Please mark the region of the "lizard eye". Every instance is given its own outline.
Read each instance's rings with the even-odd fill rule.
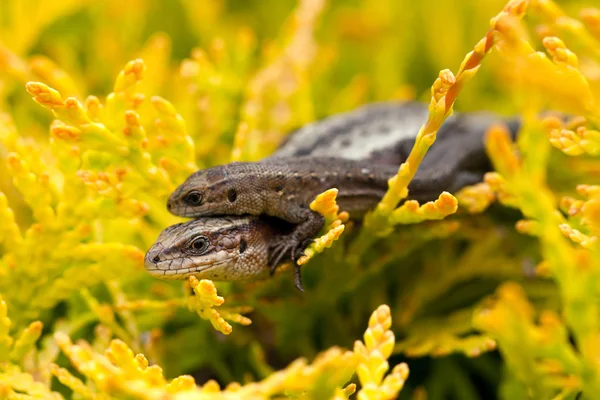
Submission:
[[[189,205],[196,206],[201,204],[202,200],[202,194],[197,191],[191,191],[185,196],[184,201]]]
[[[191,247],[196,251],[200,253],[205,251],[208,248],[209,244],[209,239],[203,236],[201,236],[197,238],[191,243]]]
[[[237,197],[237,193],[235,189],[230,189],[227,194],[228,200],[233,203],[236,199]]]

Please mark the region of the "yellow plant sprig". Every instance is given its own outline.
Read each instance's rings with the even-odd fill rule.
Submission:
[[[507,76],[514,83],[517,88],[524,87],[528,88],[530,98],[533,93],[538,94],[539,98],[558,106],[568,112],[583,114],[596,121],[600,118],[600,107],[597,101],[588,81],[578,68],[578,57],[566,47],[563,41],[556,37],[545,37],[542,43],[552,58],[551,60],[544,52],[536,51],[521,33],[523,29],[518,20],[506,16],[498,21],[497,47],[504,63]]]
[[[579,194],[586,197],[590,199],[595,197],[599,197],[600,195],[600,185],[586,185],[582,184],[577,186],[576,189]]]
[[[117,310],[138,311],[139,310],[166,310],[170,309],[174,307],[187,306],[187,299],[172,299],[164,301],[156,300],[139,299],[118,304],[116,307]]]
[[[148,140],[146,132],[141,123],[138,113],[133,110],[127,110],[125,113],[125,128],[123,128],[123,133],[132,145],[133,155],[133,162],[139,170],[144,171],[148,170],[155,173],[156,168],[152,163],[150,154],[146,150],[148,146]]]
[[[115,367],[119,368],[124,375],[137,380],[147,381],[148,386],[159,388],[165,386],[167,382],[162,372],[162,368],[157,365],[149,366],[149,362],[143,354],[134,355],[133,351],[123,342],[119,340],[113,340],[105,353],[106,357],[111,363]]]
[[[488,185],[495,195],[500,203],[506,206],[514,208],[519,208],[518,199],[512,194],[507,186],[506,180],[502,176],[496,172],[485,173],[484,179],[484,183]]]
[[[133,343],[133,338],[130,333],[119,324],[116,319],[113,310],[107,304],[102,304],[95,298],[91,294],[88,289],[82,289],[80,293],[87,305],[102,325],[108,328],[119,338],[129,343]]]
[[[560,205],[562,210],[564,210],[570,218],[569,221],[579,223],[583,232],[566,223],[559,226],[563,234],[568,237],[574,242],[579,244],[583,247],[596,251],[600,234],[600,186],[594,185],[579,185],[576,191],[587,199],[585,200],[580,200],[569,197],[562,197]]]
[[[58,332],[54,336],[55,341],[71,362],[84,376],[94,381],[101,393],[111,393],[115,395],[134,395],[139,398],[149,399],[154,398],[164,391],[163,389],[166,384],[166,380],[162,374],[162,369],[157,366],[148,367],[147,361],[143,355],[134,356],[133,352],[121,340],[113,340],[105,355],[101,355],[94,352],[88,343],[82,341],[75,345],[66,334]],[[63,375],[64,382],[69,384],[74,390],[78,390],[82,383],[72,376],[65,376],[60,369],[54,368],[52,372],[58,376]]]
[[[426,356],[443,357],[453,353],[461,353],[469,357],[478,357],[484,353],[496,350],[497,346],[496,342],[486,335],[470,335],[464,338],[445,332],[441,333],[430,332],[430,335],[423,337],[413,336],[410,341],[400,342],[395,350],[403,353],[411,357],[422,357]]]
[[[549,129],[548,134],[550,143],[556,148],[570,156],[578,156],[586,153],[593,156],[600,155],[600,131],[588,129],[584,126],[580,126],[575,130],[565,129],[561,127]]]
[[[96,395],[101,393],[119,396],[133,395],[141,399],[151,399],[172,396],[177,399],[221,399],[225,400],[244,399],[265,399],[279,393],[302,392],[308,391],[318,397],[326,393],[332,393],[336,391],[332,385],[345,383],[350,377],[355,364],[353,352],[344,352],[337,348],[333,348],[319,355],[311,365],[307,365],[306,361],[302,359],[296,360],[285,369],[271,375],[263,381],[242,386],[236,383],[231,383],[223,391],[215,381],[209,381],[202,387],[196,386],[193,377],[182,375],[167,383],[159,366],[148,366],[148,360],[141,354],[136,355],[120,340],[113,340],[105,355],[95,353],[87,343],[73,344],[65,334],[56,333],[55,339],[61,349],[69,358],[74,366],[85,376],[96,384],[97,391],[92,391],[80,380],[61,368],[54,366],[51,371],[61,382],[78,394]],[[355,389],[355,385],[349,384],[343,392],[349,395]],[[318,379],[328,373],[329,378],[325,381]]]
[[[445,97],[451,87],[456,84],[457,79],[450,70],[444,70],[440,72],[439,76],[431,87],[431,99],[429,107],[430,113],[426,122],[421,128],[416,138],[415,144],[407,159],[400,167],[397,175],[389,179],[389,189],[377,206],[372,218],[377,219],[379,216],[387,218],[397,206],[400,201],[408,196],[408,185],[414,176],[417,169],[429,148],[435,141],[437,132],[446,118],[452,114],[452,104],[446,108],[446,101]],[[369,219],[366,219],[365,224],[370,224]]]
[[[43,56],[34,56],[28,60],[31,72],[49,85],[58,89],[58,92],[70,94],[70,96],[79,97],[80,93],[80,89],[76,83],[69,74],[68,74],[62,69],[52,60]]]
[[[27,353],[33,349],[35,344],[39,339],[41,335],[42,331],[43,325],[40,321],[35,321],[31,323],[24,329],[20,335],[15,341],[12,349],[10,353],[10,359],[16,363],[20,363]]]
[[[0,245],[4,243],[7,248],[15,248],[21,245],[23,241],[21,231],[15,220],[14,211],[9,207],[6,196],[0,191],[0,219],[3,223],[0,227]]]
[[[575,41],[579,44],[582,50],[588,57],[592,57],[596,62],[600,62],[600,48],[596,39],[591,32],[585,29],[584,24],[568,15],[552,0],[530,0],[530,6],[532,14],[540,15],[544,19],[547,24],[568,36],[568,39]],[[594,21],[594,13],[590,9],[582,10],[582,19],[593,27]]]
[[[60,395],[51,391],[47,385],[38,381],[34,377],[29,369],[24,370],[21,366],[25,355],[36,350],[34,346],[41,334],[42,324],[39,320],[32,322],[24,329],[16,340],[10,334],[12,323],[8,315],[7,304],[0,294],[0,398],[5,398],[10,399],[15,398],[35,398],[54,399],[59,400],[63,398]],[[35,357],[39,357],[36,352]]]
[[[552,56],[552,60],[557,64],[564,64],[571,67],[576,68],[579,66],[579,61],[576,55],[566,47],[565,43],[560,39],[556,37],[545,37],[542,42],[548,53]]]
[[[474,214],[482,213],[484,211],[495,201],[496,195],[488,183],[484,182],[465,187],[459,190],[456,194],[456,198],[460,207],[466,209],[469,213]]]
[[[18,153],[9,153],[7,157],[7,162],[9,170],[13,177],[13,184],[22,194],[25,200],[32,210],[37,220],[44,223],[49,223],[55,219],[55,211],[52,206],[53,198],[48,174],[42,174],[38,175],[32,172],[25,160]]]
[[[119,340],[113,340],[104,355],[95,352],[85,340],[74,344],[66,334],[58,332],[54,335],[55,341],[77,370],[90,381],[94,382],[94,386],[87,385],[64,369],[51,364],[51,372],[64,384],[78,394],[90,397],[100,394],[118,396],[134,396],[141,399],[153,399],[168,396],[178,399],[221,399],[225,400],[244,399],[265,399],[281,393],[304,393],[310,398],[348,398],[356,389],[356,384],[349,384],[343,390],[339,387],[348,382],[358,363],[359,357],[356,353],[333,347],[317,356],[311,365],[304,359],[298,359],[282,370],[272,374],[260,382],[250,383],[243,386],[234,382],[222,390],[215,381],[209,381],[202,387],[196,386],[193,377],[184,375],[167,382],[159,366],[150,366],[146,357],[142,354],[135,355],[127,345]],[[406,364],[400,364],[383,381],[375,393],[391,399],[400,390],[407,375]],[[389,339],[390,331],[380,331],[381,322],[375,321],[365,334],[365,342],[372,355],[381,351],[387,352],[390,346]],[[373,342],[381,338],[381,333],[387,342],[380,344]]]
[[[336,391],[332,400],[346,400],[350,398],[356,391],[356,384],[352,384],[354,383],[348,385],[344,388],[340,388],[336,389]]]
[[[319,213],[324,216],[325,221],[323,230],[326,233],[313,241],[304,251],[304,255],[298,259],[298,265],[304,265],[315,255],[324,251],[325,248],[329,248],[341,235],[345,228],[344,222],[348,220],[349,216],[346,212],[338,213],[339,207],[336,202],[336,198],[338,193],[338,189],[332,188],[320,194],[311,202],[310,206],[311,210]]]
[[[471,309],[464,309],[440,318],[429,318],[417,321],[413,321],[405,315],[399,315],[409,333],[405,339],[398,342],[394,348],[394,353],[401,353],[411,357],[421,357],[425,356],[438,357],[443,357],[453,353],[461,353],[469,357],[477,357],[482,354],[497,349],[497,344],[489,335],[473,333],[472,314]]]
[[[162,146],[166,145],[169,151],[166,156],[168,160],[162,159],[159,165],[167,170],[178,181],[185,179],[190,173],[194,172],[198,169],[195,162],[195,145],[191,137],[188,135],[183,118],[177,112],[172,104],[166,100],[158,96],[152,96],[151,101],[154,109],[157,114],[155,124],[158,130],[157,141]]]
[[[100,100],[96,96],[90,95],[85,100],[84,105],[88,116],[93,122],[102,123],[104,122],[105,111],[104,106]]]
[[[232,326],[224,319],[226,318],[233,322],[243,325],[248,325],[252,323],[250,319],[230,310],[225,310],[221,313],[214,308],[222,305],[225,301],[223,297],[217,295],[217,290],[213,282],[209,280],[199,280],[191,275],[188,280],[189,285],[194,290],[194,295],[188,297],[188,309],[195,311],[202,318],[211,322],[215,329],[226,335],[232,333]]]
[[[158,365],[151,366],[143,354],[136,354],[121,340],[113,340],[104,355],[95,352],[85,340],[74,344],[66,334],[57,331],[54,336],[57,345],[81,374],[95,385],[88,385],[65,369],[50,363],[50,371],[59,381],[79,395],[89,398],[102,394],[117,396],[134,396],[141,399],[153,399],[169,395],[178,398],[206,399],[210,398],[237,399],[266,399],[278,393],[310,393],[310,398],[348,398],[356,389],[356,384],[349,384],[343,389],[339,388],[350,378],[360,359],[359,354],[334,347],[320,354],[310,366],[304,359],[298,359],[283,370],[274,373],[262,381],[242,386],[233,382],[222,391],[216,382],[210,381],[201,387],[196,386],[192,376],[180,376],[168,383]],[[365,344],[358,345],[369,359],[389,356],[393,347],[393,335],[389,329],[389,311],[381,308],[373,314],[365,336]],[[57,399],[62,397],[50,393],[45,385],[33,381],[32,375],[14,370],[6,371],[0,363],[0,385],[9,383],[8,388]],[[364,388],[358,398],[393,398],[402,387],[408,372],[405,364],[400,364],[384,379],[381,375],[380,386],[369,391]],[[25,334],[29,338],[38,335],[41,327],[38,322],[34,329],[35,335]],[[0,318],[6,305],[0,300]],[[329,376],[324,381],[321,376]]]
[[[122,117],[127,110],[134,110],[140,106],[144,99],[144,95],[137,91],[146,69],[145,63],[140,59],[136,59],[128,62],[118,75],[112,92],[106,97],[105,112],[105,118],[104,122],[109,129],[116,129],[122,121]]]
[[[393,211],[389,218],[390,224],[394,225],[399,224],[409,224],[418,223],[427,220],[440,220],[455,213],[458,207],[458,200],[448,192],[442,192],[437,200],[428,202],[422,205],[413,200],[407,200],[404,204]]]
[[[371,314],[368,327],[364,335],[364,342],[356,341],[354,345],[354,352],[359,358],[360,362],[357,368],[357,374],[362,386],[357,395],[358,400],[392,399],[396,397],[404,385],[409,373],[408,366],[404,363],[396,365],[388,376],[384,376],[390,367],[387,360],[391,355],[394,348],[395,337],[391,329],[391,314],[388,305],[381,305]]]
[[[492,336],[498,343],[499,349],[507,363],[509,373],[526,386],[528,392],[532,398],[553,398],[561,390],[567,390],[573,393],[580,391],[585,384],[585,368],[578,355],[569,344],[568,331],[556,314],[549,311],[543,312],[539,318],[539,324],[534,324],[534,309],[528,301],[522,288],[515,283],[510,282],[502,285],[496,292],[495,299],[484,304],[474,313],[473,320],[474,326]],[[553,365],[551,371],[546,367]]]
[[[0,366],[0,398],[5,399],[29,400],[34,399],[65,400],[58,392],[52,392],[50,388],[45,384],[36,380],[31,373],[23,372],[15,364],[4,364]]]
[[[114,134],[103,124],[94,122],[89,118],[85,109],[77,99],[70,97],[63,101],[59,92],[40,82],[28,82],[26,86],[27,91],[32,95],[37,103],[51,110],[55,116],[60,121],[55,121],[51,127],[51,134],[56,138],[71,142],[80,143],[89,148],[95,150],[115,152],[122,155],[127,155],[128,151],[125,141]]]
[[[580,200],[569,196],[565,196],[560,199],[560,203],[559,208],[560,206],[561,211],[565,212],[569,217],[574,217],[579,216],[586,201]]]
[[[134,171],[118,167],[115,171],[98,172],[80,169],[76,174],[87,187],[100,198],[110,199],[112,202],[106,202],[104,207],[100,204],[98,212],[98,216],[110,217],[118,215],[124,217],[140,217],[146,215],[149,211],[150,207],[144,202],[130,197],[130,188],[138,185],[134,180],[139,180]],[[134,178],[129,178],[128,176],[134,175]]]
[[[598,237],[594,236],[591,237],[587,235],[565,223],[560,225],[559,224],[559,228],[563,234],[574,242],[577,243],[583,247],[592,250],[597,250]]]
[[[90,399],[94,398],[94,394],[90,388],[83,382],[78,378],[71,374],[66,368],[62,368],[55,364],[50,364],[50,372],[64,385],[70,389],[76,394],[80,396],[85,399]]]
[[[306,360],[302,358],[296,360],[282,370],[272,374],[262,381],[241,387],[237,392],[243,399],[251,395],[270,396],[277,393],[306,393],[308,398],[327,398],[335,393],[338,388],[349,380],[357,365],[358,361],[356,354],[336,347],[333,347],[317,355],[312,364],[308,364]],[[323,381],[322,376],[329,378]]]
[[[194,156],[194,145],[185,130],[184,122],[169,102],[156,96],[151,99],[157,114],[156,122],[157,128],[163,135],[153,135],[159,143],[150,148],[146,130],[141,123],[139,114],[134,110],[144,98],[137,90],[145,67],[142,60],[134,60],[127,64],[117,78],[114,91],[107,96],[105,108],[95,96],[88,97],[84,108],[74,97],[63,101],[59,92],[41,83],[31,82],[27,85],[27,89],[38,103],[51,109],[58,119],[52,123],[51,135],[63,142],[79,146],[84,150],[96,150],[125,157],[137,170],[129,176],[142,175],[136,180],[163,188],[166,192],[175,185],[170,181],[168,173],[182,179],[195,169]],[[161,159],[159,165],[169,168],[169,172],[153,164],[150,152],[168,155],[168,159]],[[79,154],[86,159],[99,156],[83,154]]]

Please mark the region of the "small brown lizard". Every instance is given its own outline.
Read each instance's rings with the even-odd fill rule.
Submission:
[[[267,215],[279,218],[296,226],[290,233],[271,238],[268,253],[272,273],[287,255],[294,261],[323,225],[323,217],[309,208],[310,202],[320,193],[334,187],[339,190],[338,203],[341,209],[350,212],[351,218],[357,218],[376,205],[388,188],[387,180],[396,174],[400,163],[406,160],[420,127],[427,117],[427,107],[419,103],[383,103],[366,106],[351,112],[337,115],[304,127],[293,133],[274,155],[259,162],[237,162],[201,170],[191,175],[170,197],[167,206],[173,214],[185,217],[212,217],[242,215]],[[427,154],[409,188],[409,198],[424,201],[434,200],[442,191],[455,192],[464,186],[480,182],[484,173],[492,170],[484,150],[483,133],[492,122],[502,121],[499,117],[488,114],[455,114],[447,120],[438,134],[438,139]],[[514,135],[518,127],[518,121],[506,121]],[[299,270],[296,266],[296,284],[300,288]]]
[[[280,233],[279,224],[270,223],[264,218],[253,216],[236,216],[230,217],[202,218],[171,226],[165,229],[159,236],[156,242],[147,252],[145,258],[145,268],[151,275],[164,279],[183,279],[193,275],[199,278],[226,281],[248,279],[267,272],[268,250],[270,242]]]

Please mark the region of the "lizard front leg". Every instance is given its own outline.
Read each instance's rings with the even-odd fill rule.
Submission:
[[[303,291],[300,271],[300,267],[296,262],[302,252],[311,241],[312,243],[312,238],[318,234],[324,224],[324,219],[322,215],[311,210],[307,210],[306,219],[295,227],[291,233],[283,236],[271,244],[269,254],[269,263],[272,275],[276,267],[283,261],[284,257],[289,256],[294,264],[295,272],[295,285],[301,291]]]

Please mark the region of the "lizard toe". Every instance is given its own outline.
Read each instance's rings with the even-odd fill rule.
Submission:
[[[296,241],[285,240],[281,240],[273,244],[270,249],[269,262],[270,267],[271,275],[273,274],[277,266],[280,265],[288,254],[294,254],[294,250],[297,246]]]

